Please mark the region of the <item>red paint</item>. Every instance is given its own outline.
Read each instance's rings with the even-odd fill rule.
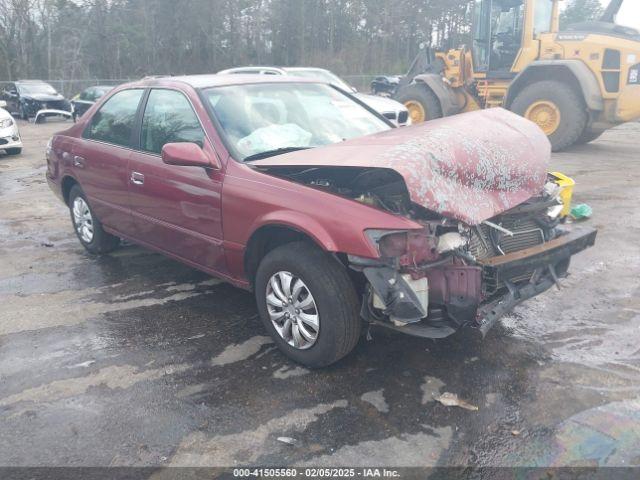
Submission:
[[[303,232],[325,250],[372,258],[379,255],[364,234],[365,229],[413,230],[419,233],[425,228],[414,221],[326,192],[269,175],[231,159],[197,93],[197,88],[236,83],[288,82],[287,77],[278,78],[234,75],[151,79],[120,87],[108,93],[72,127],[53,138],[47,176],[52,189],[61,197],[63,180],[70,178],[79,183],[106,229],[244,287],[250,284],[244,270],[244,250],[252,235],[266,225],[281,225]],[[413,200],[431,209],[471,223],[489,217],[527,199],[541,189],[549,148],[545,137],[527,122],[506,112],[496,110],[465,115],[414,127],[399,129],[330,146],[279,156],[256,164],[380,166],[396,170],[405,178]],[[192,103],[207,137],[202,150],[196,154],[190,146],[166,146],[162,156],[83,139],[82,132],[98,108],[119,90],[133,88],[172,88],[184,93]],[[410,237],[409,251],[422,251],[423,258],[428,258],[433,246],[418,234]],[[144,177],[143,186],[131,181],[134,173]],[[83,165],[79,166],[72,160],[76,156],[82,157]],[[505,148],[494,147],[496,137]],[[209,162],[213,169],[196,166]]]
[[[496,108],[446,118],[354,139],[324,147],[291,153],[254,162],[259,165],[384,167],[395,170],[404,178],[413,201],[428,209],[470,224],[477,224],[519,204],[541,191],[545,182],[551,150],[547,137],[534,123],[502,109]]]

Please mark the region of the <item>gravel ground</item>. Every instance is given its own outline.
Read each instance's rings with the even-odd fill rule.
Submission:
[[[49,137],[66,124],[51,122],[43,125],[20,124],[26,148],[21,156],[0,158],[0,465],[21,466],[232,466],[250,463],[266,465],[513,466],[640,466],[640,199],[640,123],[627,124],[606,133],[596,142],[553,156],[552,168],[577,179],[575,201],[591,204],[595,213],[589,223],[600,229],[596,246],[575,258],[562,290],[553,289],[517,308],[481,341],[463,332],[445,340],[433,341],[374,331],[372,341],[362,340],[354,353],[336,366],[313,372],[290,363],[276,350],[261,328],[252,295],[137,246],[126,246],[103,258],[88,256],[74,236],[67,209],[50,192],[45,181],[44,147]],[[433,399],[447,391],[478,407],[477,411],[444,406]],[[284,436],[295,439],[293,445],[276,440]]]

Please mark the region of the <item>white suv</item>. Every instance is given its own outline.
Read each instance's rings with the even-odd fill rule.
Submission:
[[[407,109],[403,104],[391,99],[374,95],[361,93],[329,70],[319,68],[307,67],[279,67],[257,66],[250,66],[246,67],[240,67],[223,70],[217,74],[251,74],[274,75],[288,75],[308,78],[312,78],[329,83],[345,91],[350,93],[369,107],[382,115],[392,122],[397,126],[404,126],[412,124]]]

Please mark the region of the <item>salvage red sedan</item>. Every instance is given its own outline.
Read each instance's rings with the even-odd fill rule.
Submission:
[[[47,149],[48,181],[54,192],[68,205],[77,236],[89,253],[109,253],[123,238],[158,251],[253,292],[265,327],[281,350],[293,360],[312,367],[328,365],[347,355],[358,341],[362,327],[370,324],[428,338],[446,337],[465,325],[485,333],[500,317],[522,301],[543,292],[565,275],[572,255],[594,244],[596,231],[588,228],[568,230],[560,222],[567,208],[558,179],[546,172],[551,149],[545,136],[533,123],[501,109],[476,112],[399,129],[351,96],[327,84],[289,77],[223,76],[211,75],[147,79],[116,88],[90,109],[75,126],[54,136]]]

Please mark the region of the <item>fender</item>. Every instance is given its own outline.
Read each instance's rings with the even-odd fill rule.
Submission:
[[[531,63],[515,77],[509,88],[504,102],[505,108],[509,108],[516,96],[531,78],[551,69],[563,70],[573,77],[578,83],[582,91],[584,100],[590,110],[599,111],[604,110],[604,103],[600,87],[597,79],[594,73],[581,60],[539,60]],[[551,75],[544,75],[545,79],[551,78]]]
[[[326,251],[330,252],[334,252],[338,251],[336,243],[328,231],[317,221],[310,217],[299,212],[288,210],[276,210],[256,219],[250,230],[250,234],[248,238],[251,239],[258,230],[263,227],[274,226],[288,227],[294,230],[304,234],[310,238],[319,246]]]
[[[423,83],[435,94],[439,101],[441,106],[443,116],[445,117],[459,113],[461,110],[461,106],[457,104],[457,99],[454,90],[445,83],[440,74],[432,73],[426,73],[415,76],[414,83]]]

